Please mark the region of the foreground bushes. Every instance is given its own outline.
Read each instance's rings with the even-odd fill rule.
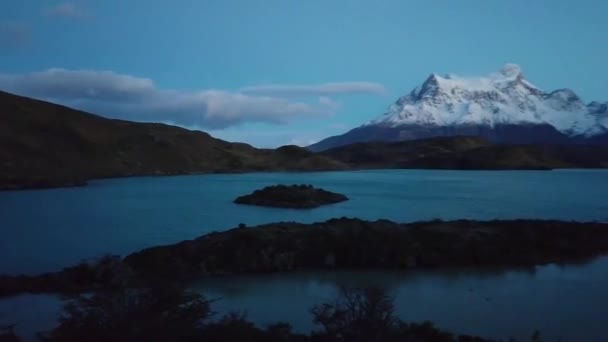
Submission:
[[[294,333],[288,323],[279,323],[263,328],[256,327],[244,314],[232,313],[217,319],[211,309],[211,303],[200,295],[189,293],[178,288],[162,287],[136,290],[128,289],[77,296],[67,302],[58,327],[51,331],[40,335],[41,340],[51,342],[74,341],[194,341],[217,342],[362,342],[420,342],[427,341],[450,342],[484,342],[489,340],[479,337],[452,334],[434,327],[430,322],[418,324],[405,323],[394,315],[393,300],[382,290],[374,288],[360,289],[343,289],[333,302],[317,305],[311,311],[318,330],[308,335]],[[536,341],[541,340],[535,335]]]
[[[0,342],[18,342],[19,340],[17,336],[15,335],[14,330],[14,325],[10,325],[8,326],[0,326]]]

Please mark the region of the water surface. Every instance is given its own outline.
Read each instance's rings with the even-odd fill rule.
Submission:
[[[177,242],[210,232],[234,227],[241,223],[251,225],[280,221],[314,222],[342,216],[370,219],[388,219],[405,222],[437,218],[450,219],[468,218],[481,219],[506,218],[550,218],[570,220],[608,220],[608,170],[522,171],[373,170],[375,171],[308,173],[256,173],[236,175],[210,175],[128,178],[93,181],[87,187],[29,191],[0,192],[0,273],[31,273],[54,270],[81,260],[111,253],[124,255],[146,247]],[[265,186],[276,184],[308,183],[348,195],[350,201],[310,210],[263,208],[232,204],[234,198]]]
[[[307,332],[314,328],[310,309],[316,304],[332,301],[340,287],[357,287],[376,286],[384,288],[394,297],[396,313],[403,320],[416,322],[430,320],[440,327],[456,333],[479,335],[490,338],[503,339],[513,337],[527,341],[535,330],[541,331],[544,339],[548,341],[606,341],[608,337],[606,322],[606,309],[608,302],[608,256],[587,264],[566,266],[549,265],[520,270],[497,269],[475,270],[470,269],[437,271],[393,272],[382,271],[320,272],[281,274],[266,276],[247,276],[209,280],[200,283],[194,288],[212,298],[221,298],[213,307],[221,313],[246,310],[250,319],[261,326],[282,320],[291,323],[296,331]]]
[[[55,270],[83,259],[111,253],[124,255],[148,246],[172,243],[210,232],[234,227],[241,223],[251,225],[280,221],[314,222],[342,216],[407,222],[437,218],[450,219],[538,218],[586,221],[608,221],[608,171],[594,170],[522,171],[466,171],[376,170],[356,172],[294,173],[269,173],[130,178],[93,181],[88,187],[30,191],[0,192],[0,273],[32,273]],[[433,320],[438,326],[460,333],[478,334],[489,337],[527,337],[537,328],[553,340],[561,337],[566,341],[604,341],[605,308],[608,304],[608,260],[604,258],[587,265],[560,267],[551,265],[529,270],[474,270],[419,272],[317,272],[217,279],[198,284],[196,288],[211,298],[222,297],[215,307],[219,311],[246,310],[252,320],[261,325],[279,320],[290,321],[299,332],[312,328],[309,310],[315,304],[331,298],[339,286],[374,285],[385,287],[395,296],[397,313],[404,319],[412,321]],[[308,183],[348,195],[350,201],[311,210],[297,210],[254,207],[232,204],[234,198],[259,188],[277,183],[290,184]],[[19,333],[31,340],[35,331],[48,329],[54,325],[60,308],[58,297],[24,295],[0,300],[0,324],[17,323]]]
[[[566,266],[548,265],[521,270],[497,269],[474,270],[470,269],[404,272],[368,271],[306,272],[255,276],[242,276],[208,279],[193,285],[193,289],[216,301],[211,306],[218,316],[233,311],[246,312],[249,319],[261,327],[280,321],[289,322],[297,332],[307,332],[315,328],[310,310],[316,304],[332,301],[341,287],[357,287],[376,286],[385,288],[395,301],[395,312],[402,319],[413,322],[431,320],[439,327],[453,332],[505,339],[512,336],[526,342],[533,331],[540,330],[545,341],[606,341],[608,336],[605,323],[608,300],[608,256],[587,264]],[[17,323],[17,332],[27,340],[34,340],[35,332],[48,330],[55,326],[61,303],[57,297],[45,295],[22,295],[0,301],[0,325]]]

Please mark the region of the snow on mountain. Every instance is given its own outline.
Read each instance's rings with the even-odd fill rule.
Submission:
[[[589,109],[591,114],[595,116],[599,122],[601,127],[604,130],[600,133],[608,133],[608,102],[601,103],[594,101],[588,105],[588,109]]]
[[[389,107],[387,112],[363,126],[395,127],[406,126],[465,126],[478,125],[492,127],[499,125],[539,125],[548,124],[567,136],[591,136],[608,131],[608,111],[606,103],[593,102],[587,106],[571,89],[561,89],[548,93],[524,79],[521,68],[515,64],[507,64],[498,72],[482,77],[461,77],[453,75],[440,76],[434,73],[421,85],[399,99]]]

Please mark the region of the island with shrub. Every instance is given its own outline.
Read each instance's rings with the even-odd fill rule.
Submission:
[[[608,223],[537,220],[507,220],[479,221],[469,220],[398,223],[386,220],[368,221],[357,219],[342,218],[314,223],[277,222],[253,227],[240,227],[221,232],[215,232],[174,244],[148,248],[124,257],[106,257],[96,262],[82,263],[56,272],[37,275],[0,275],[0,297],[27,292],[75,293],[161,282],[176,282],[185,284],[204,277],[327,269],[379,269],[407,271],[417,269],[461,267],[530,267],[550,263],[584,262],[608,253]]]
[[[323,189],[313,187],[312,185],[273,185],[257,190],[250,194],[238,197],[234,202],[238,204],[243,204],[259,206],[286,208],[305,209],[316,208],[325,205],[338,203],[349,200],[345,195],[328,191]]]

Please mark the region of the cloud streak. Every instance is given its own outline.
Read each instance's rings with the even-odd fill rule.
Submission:
[[[151,79],[121,74],[110,71],[51,69],[45,71],[22,74],[0,74],[0,88],[10,92],[47,100],[117,118],[139,121],[165,122],[190,127],[200,127],[212,129],[221,129],[249,122],[260,122],[278,124],[286,123],[297,118],[327,117],[339,110],[340,105],[326,96],[320,96],[318,91],[299,91],[300,97],[305,95],[309,98],[294,101],[291,96],[275,96],[211,89],[191,91],[184,91],[158,88]],[[300,86],[309,89],[325,89],[323,94],[336,94],[361,93],[360,88],[337,87],[329,91],[326,85]]]
[[[65,2],[49,8],[44,12],[45,16],[51,17],[73,19],[85,19],[89,17],[89,14],[81,8],[74,4],[70,2]]]
[[[327,83],[316,85],[280,85],[282,84],[252,86],[241,88],[240,91],[247,94],[279,96],[299,97],[318,96],[325,96],[345,94],[362,94],[385,95],[387,92],[386,88],[381,84],[369,82],[338,82],[334,83]]]

